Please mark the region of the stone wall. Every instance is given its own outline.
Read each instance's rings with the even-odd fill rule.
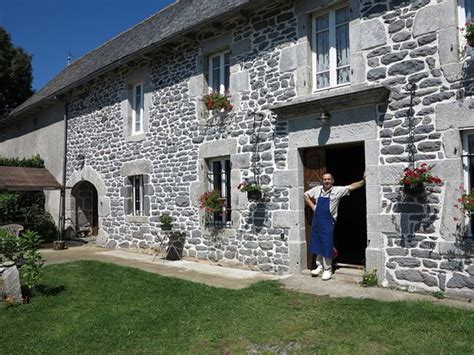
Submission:
[[[273,173],[277,166],[284,168],[286,151],[285,124],[274,132],[275,118],[261,107],[265,105],[290,99],[296,95],[293,73],[281,73],[278,66],[282,49],[296,39],[296,22],[290,5],[271,4],[268,8],[255,13],[247,20],[238,19],[224,25],[232,41],[226,45],[232,48],[232,99],[237,107],[221,122],[219,117],[203,117],[201,95],[190,95],[189,86],[201,73],[196,63],[201,57],[199,52],[211,35],[198,34],[203,44],[184,41],[164,54],[158,52],[148,62],[137,62],[107,74],[90,84],[74,91],[69,100],[69,117],[68,176],[82,168],[76,156],[85,155],[85,167],[97,172],[107,189],[105,196],[110,199],[111,209],[110,214],[102,218],[101,227],[109,236],[106,245],[111,248],[148,248],[154,244],[155,237],[159,230],[159,213],[168,210],[175,220],[174,227],[188,231],[185,255],[216,260],[225,259],[255,266],[265,271],[288,272],[288,250],[287,243],[288,229],[272,227],[272,211],[288,208],[289,194],[288,189],[272,189]],[[233,208],[238,215],[231,229],[215,233],[203,227],[191,186],[199,181],[199,149],[207,142],[221,141],[227,139],[237,139],[237,147],[230,157],[238,169],[233,169],[235,183],[232,187]],[[136,142],[124,140],[120,103],[127,85],[126,78],[142,67],[147,67],[152,87],[149,126],[144,139]],[[125,163],[148,158],[154,167],[149,175],[150,203],[150,215],[143,224],[127,219],[124,209],[123,182],[119,171]],[[267,189],[263,203],[249,203],[236,187],[241,178],[252,176],[252,162],[257,162],[261,172],[259,179]],[[262,111],[255,128],[253,114]],[[253,150],[258,135],[257,153]],[[226,155],[216,150],[215,157]]]
[[[319,9],[313,2],[299,0],[285,5],[274,3],[224,23],[220,27],[200,32],[148,57],[121,67],[72,92],[69,98],[69,118],[68,177],[90,168],[105,187],[102,198],[110,202],[110,213],[101,214],[100,227],[106,234],[106,246],[113,248],[150,248],[159,232],[159,213],[169,211],[175,220],[174,227],[189,232],[184,253],[188,256],[238,262],[254,266],[262,270],[282,273],[299,271],[296,264],[305,258],[301,209],[303,203],[293,197],[301,194],[302,182],[296,157],[301,146],[290,147],[290,120],[279,116],[269,108],[276,104],[297,100],[311,92],[311,60],[310,41],[307,36],[310,13]],[[451,290],[460,294],[473,292],[473,271],[469,258],[457,241],[453,208],[456,198],[456,188],[462,181],[460,128],[473,126],[469,61],[462,59],[457,40],[455,1],[390,2],[350,1],[353,11],[350,25],[353,72],[351,94],[357,91],[357,85],[383,85],[391,91],[388,101],[377,103],[369,117],[370,135],[359,134],[366,143],[368,214],[368,227],[371,243],[367,251],[367,266],[376,266],[384,283],[428,290]],[[212,156],[229,156],[232,163],[232,227],[218,233],[204,228],[196,197],[205,189],[206,160]],[[435,164],[434,173],[444,179],[444,184],[422,199],[414,199],[403,195],[398,184],[403,169],[408,163],[408,127],[407,116],[410,100],[406,85],[409,81],[417,84],[414,106],[416,160]],[[201,101],[205,89],[206,55],[221,49],[231,49],[231,91],[234,110],[226,115],[208,114]],[[138,72],[147,74],[149,82],[149,119],[147,131],[137,140],[129,140],[124,129],[124,103],[130,78]],[[123,165],[142,160],[151,161],[151,170],[147,174],[146,188],[149,199],[149,217],[139,221],[126,217]],[[235,187],[242,178],[252,178],[255,166],[265,190],[264,199],[259,203],[250,203]],[[318,145],[320,131],[308,126],[302,134]],[[456,109],[462,123],[454,123],[448,117]],[[84,168],[76,158],[79,154],[86,155]],[[343,143],[330,137],[324,142]],[[302,112],[301,117],[315,115],[311,112]]]
[[[395,227],[382,229],[385,236],[384,242],[386,270],[383,276],[386,284],[403,285],[411,289],[419,288],[433,291],[438,289],[456,294],[470,294],[474,284],[469,247],[466,243],[461,247],[463,237],[457,234],[456,218],[461,219],[458,212],[453,207],[456,202],[456,189],[462,182],[460,131],[446,130],[436,122],[442,119],[438,107],[446,102],[457,102],[456,106],[463,106],[468,98],[461,79],[453,80],[452,65],[465,65],[458,49],[458,31],[456,27],[456,4],[453,0],[436,3],[426,1],[394,7],[394,2],[379,3],[375,5],[370,2],[363,3],[361,7],[362,14],[361,27],[368,26],[378,29],[379,42],[375,47],[372,42],[361,46],[367,69],[366,81],[388,85],[392,93],[379,135],[380,143],[379,174],[385,176],[379,180],[381,191],[381,214],[391,216]],[[417,163],[426,162],[435,166],[434,170],[444,181],[443,186],[434,188],[427,196],[417,199],[405,195],[396,183],[403,169],[409,161],[409,131],[407,115],[410,103],[410,94],[406,87],[409,82],[417,85],[414,101],[414,135],[416,151],[415,158]]]

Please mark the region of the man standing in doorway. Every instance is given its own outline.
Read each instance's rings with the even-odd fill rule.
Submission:
[[[362,180],[346,186],[333,186],[334,179],[331,173],[324,173],[322,186],[317,186],[305,192],[304,197],[305,202],[314,212],[310,233],[310,250],[312,254],[316,255],[316,269],[311,271],[312,276],[317,276],[323,271],[322,280],[329,280],[332,276],[332,262],[334,250],[334,228],[337,217],[338,206],[341,198],[350,194],[350,192],[360,188],[365,185],[366,173]]]

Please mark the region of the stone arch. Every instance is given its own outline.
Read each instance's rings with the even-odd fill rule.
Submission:
[[[86,166],[79,171],[75,171],[69,178],[66,184],[66,217],[69,222],[66,226],[67,229],[74,228],[71,224],[73,220],[76,209],[76,199],[72,192],[73,188],[82,182],[88,182],[97,190],[97,204],[98,226],[97,245],[105,245],[109,237],[107,232],[105,232],[102,226],[104,217],[110,216],[111,207],[110,200],[106,195],[106,187],[98,172],[90,166]]]

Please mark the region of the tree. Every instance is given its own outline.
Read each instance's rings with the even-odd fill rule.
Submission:
[[[10,34],[2,27],[0,27],[0,119],[5,116],[16,107],[22,103],[33,94],[32,85],[32,56],[27,53],[20,47],[16,47],[12,44]]]

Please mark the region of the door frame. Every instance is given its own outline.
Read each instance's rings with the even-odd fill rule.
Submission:
[[[353,148],[352,151],[361,150],[356,156],[352,156],[352,158],[362,159],[358,163],[359,167],[365,167],[365,159],[364,142],[353,142],[349,143],[325,145],[300,149],[300,153],[304,167],[304,182],[303,180],[304,191],[314,186],[307,186],[309,181],[316,182],[315,186],[319,184],[313,179],[319,180],[321,186],[322,177],[326,172],[335,173],[336,182],[336,186],[345,186],[349,183],[360,180],[358,177],[362,177],[364,169],[360,170],[360,174],[354,175],[355,170],[346,173],[346,176],[342,176],[341,171],[337,171],[343,167],[339,161],[329,160],[328,154],[334,154],[334,152],[343,149],[347,150]],[[307,245],[309,250],[309,235],[311,224],[310,218],[313,216],[313,212],[305,205],[305,232]],[[359,253],[367,247],[367,224],[365,223],[362,230],[358,230],[360,237],[365,236],[365,240],[358,240],[356,249]],[[361,256],[361,260],[364,264],[354,263],[350,263],[346,260],[342,260],[342,265],[357,268],[365,267],[365,256]],[[307,264],[310,269],[315,267],[315,256],[307,254]],[[336,247],[337,242],[341,243],[340,234],[335,230],[334,241]],[[341,242],[347,246],[340,245],[340,250],[348,252],[347,243]],[[312,165],[316,163],[317,166],[312,169],[306,170],[308,165]],[[341,220],[349,218],[348,216],[342,215]],[[341,259],[337,259],[336,265],[340,265]],[[342,204],[351,203],[351,201],[342,201]],[[365,216],[365,207],[362,214],[358,217]],[[364,197],[363,202],[366,207],[367,203]],[[341,180],[345,182],[341,184],[337,182]],[[358,194],[359,190],[353,193]],[[352,154],[348,151],[347,154]]]
[[[364,142],[365,165],[367,173],[366,189],[367,231],[368,246],[366,250],[366,268],[371,269],[376,268],[381,277],[385,266],[384,236],[378,229],[378,223],[372,223],[379,220],[380,212],[380,186],[378,182],[378,171],[380,144],[378,137],[378,112],[376,106],[369,106],[331,112],[331,122],[329,126],[319,126],[312,114],[288,119],[288,150],[286,170],[275,171],[275,187],[290,187],[290,203],[289,210],[281,213],[281,220],[285,219],[286,224],[280,223],[289,229],[288,245],[289,249],[289,273],[299,273],[306,269],[307,247],[305,230],[303,193],[304,187],[304,169],[301,150],[307,148],[331,145]],[[295,183],[288,185],[283,185],[289,180]],[[282,178],[276,178],[281,174]]]

